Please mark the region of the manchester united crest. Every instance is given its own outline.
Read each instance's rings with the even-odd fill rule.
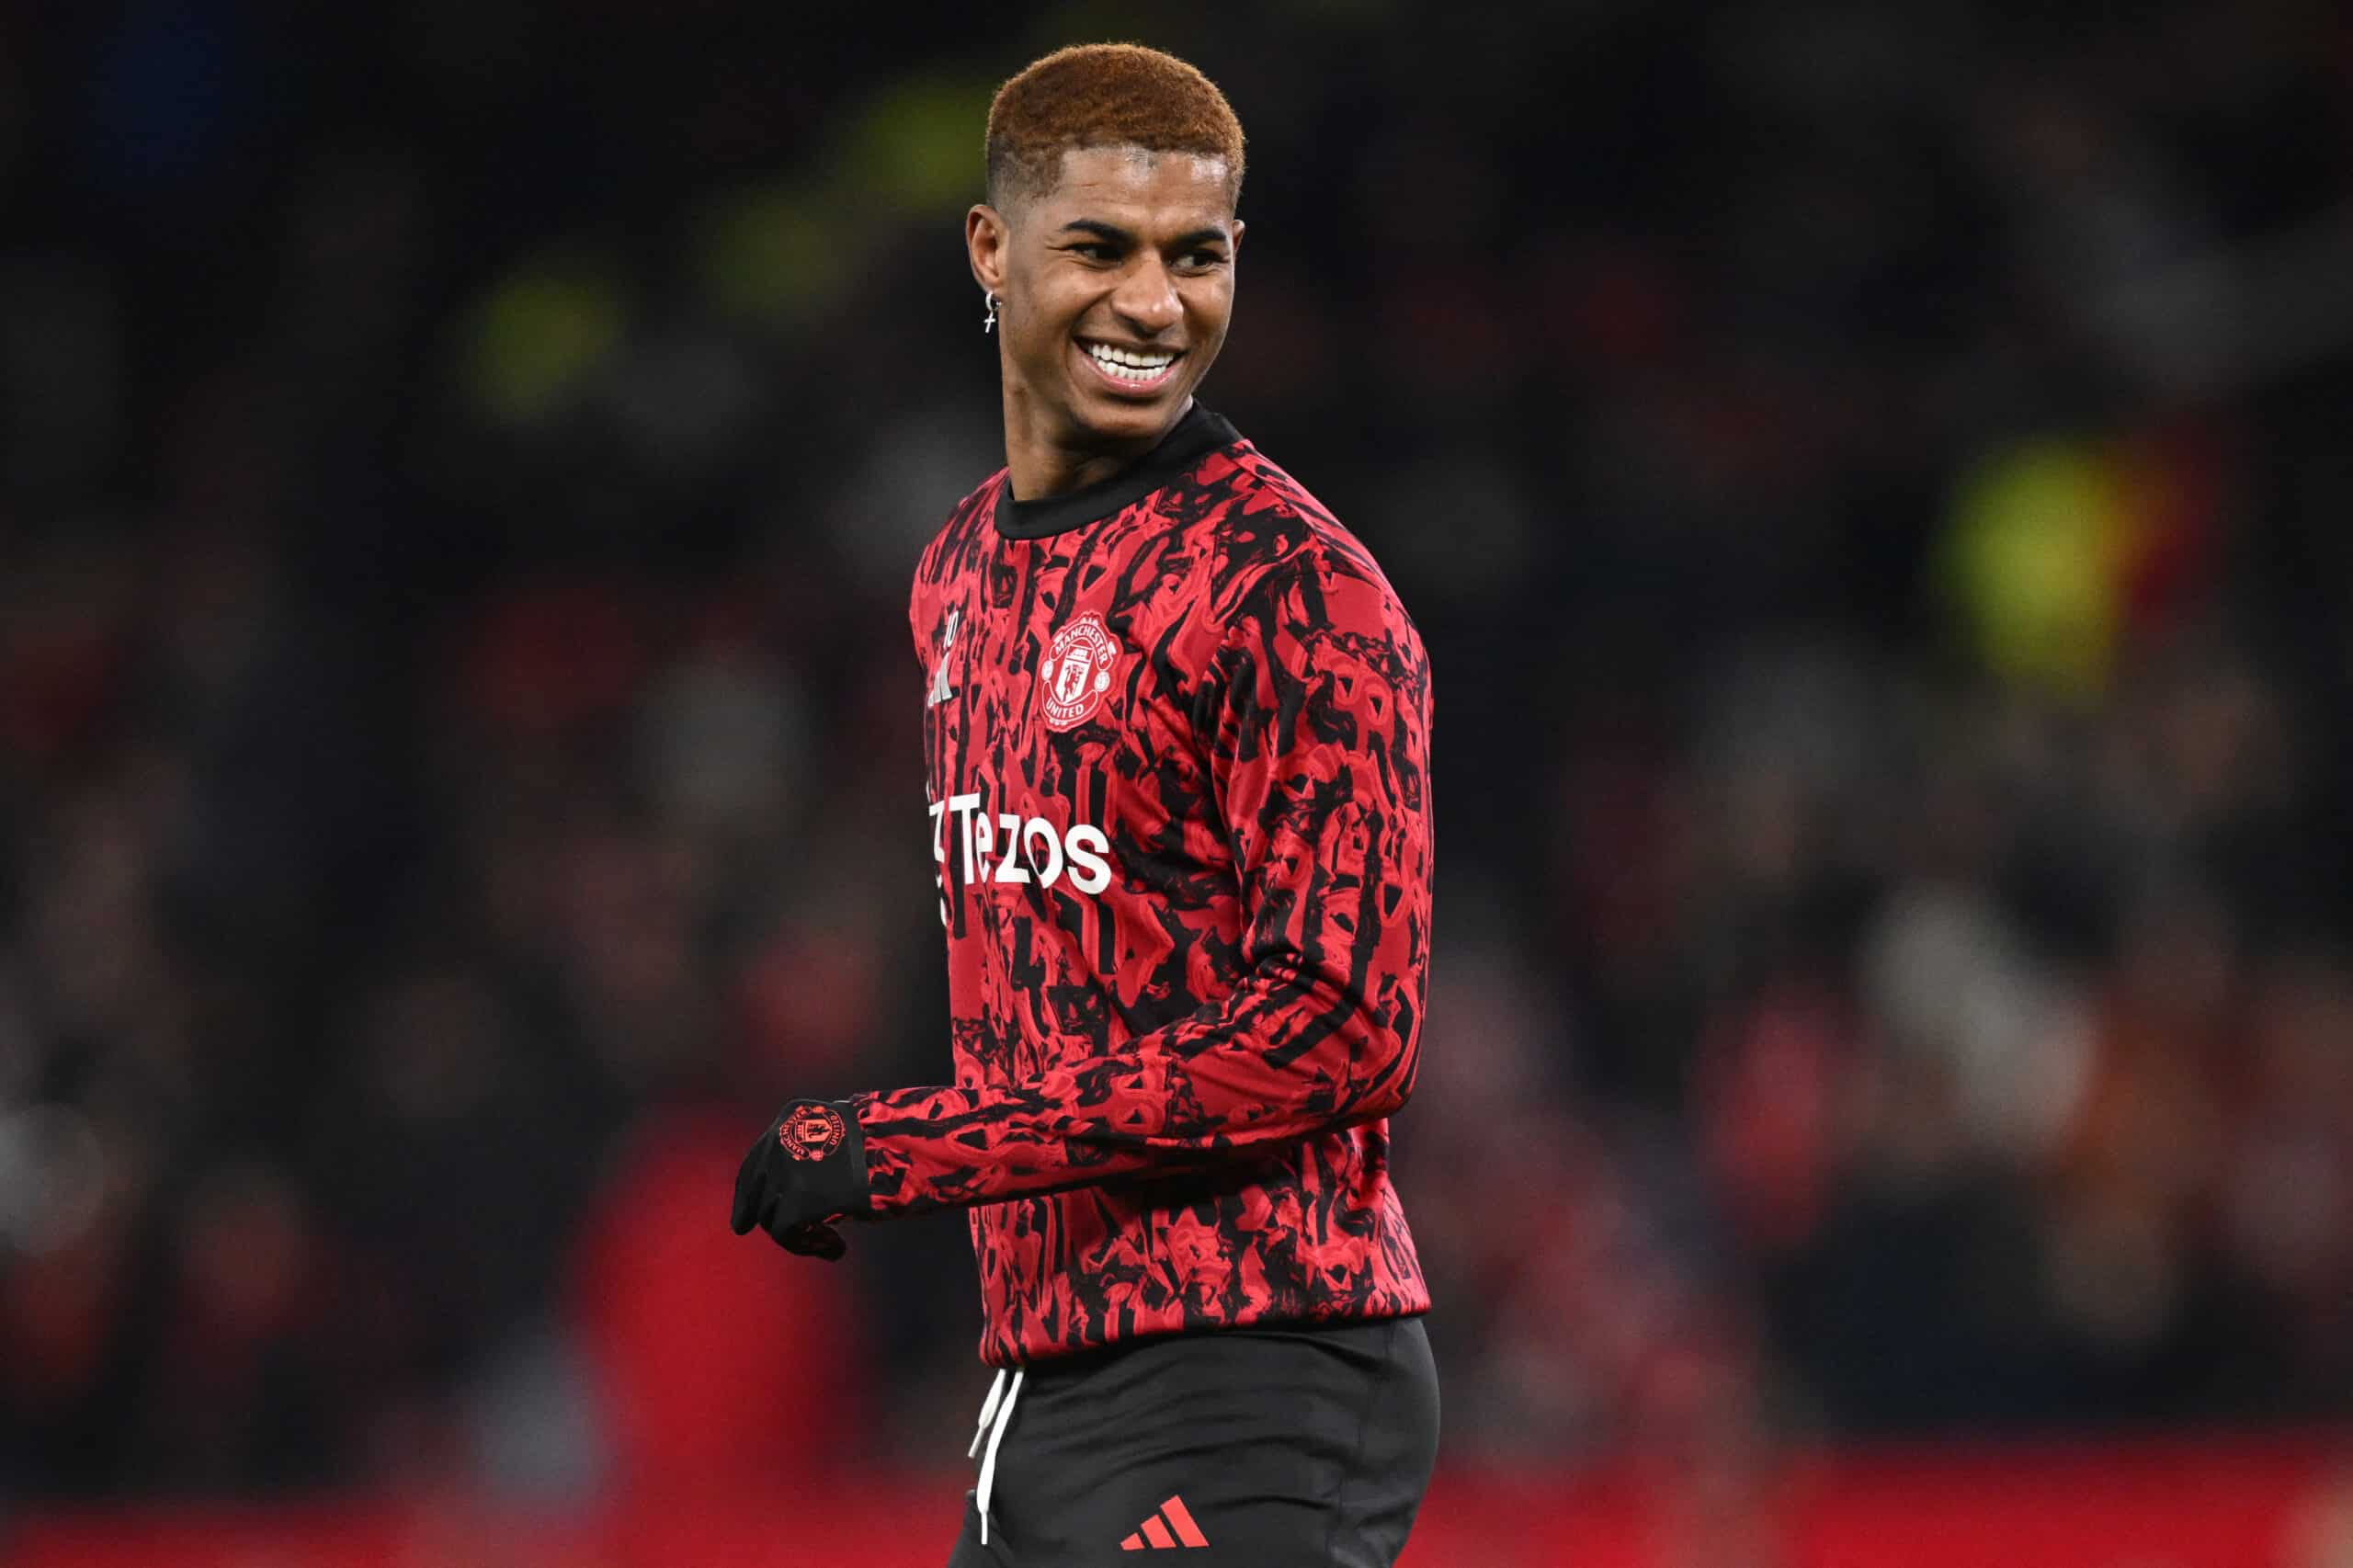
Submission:
[[[1120,644],[1107,629],[1099,614],[1090,611],[1063,627],[1055,634],[1039,675],[1043,686],[1043,718],[1048,729],[1065,732],[1093,718],[1112,684],[1114,670],[1120,653]]]
[[[779,1141],[792,1158],[800,1160],[822,1160],[832,1153],[842,1144],[847,1131],[843,1116],[830,1106],[810,1105],[795,1108],[779,1127]]]

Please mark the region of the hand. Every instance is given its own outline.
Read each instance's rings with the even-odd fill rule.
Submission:
[[[847,1103],[802,1099],[789,1102],[745,1155],[735,1184],[730,1225],[736,1235],[747,1234],[756,1224],[789,1252],[835,1261],[845,1254],[847,1244],[832,1221],[870,1212],[862,1133],[852,1108]]]

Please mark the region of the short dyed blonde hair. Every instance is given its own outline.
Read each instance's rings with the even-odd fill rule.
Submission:
[[[1245,165],[1245,138],[1238,119],[1222,92],[1197,67],[1165,52],[1132,43],[1072,46],[1044,56],[1005,83],[995,97],[988,120],[984,149],[988,200],[994,205],[1051,190],[1058,176],[1062,153],[1072,149],[1124,146],[1222,158],[1229,167],[1229,199],[1238,202]]]

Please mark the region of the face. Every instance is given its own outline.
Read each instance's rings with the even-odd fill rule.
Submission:
[[[1154,442],[1177,419],[1222,345],[1232,312],[1235,256],[1244,225],[1233,217],[1224,159],[1104,147],[1066,152],[1053,189],[1017,199],[1004,211],[977,206],[968,219],[968,243],[975,277],[999,298],[1008,403],[1045,439],[1074,449]]]

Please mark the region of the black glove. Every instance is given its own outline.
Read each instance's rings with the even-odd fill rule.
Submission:
[[[789,1102],[744,1158],[735,1185],[731,1221],[733,1233],[743,1236],[756,1224],[790,1252],[833,1260],[845,1255],[845,1242],[830,1221],[870,1213],[867,1170],[861,1130],[848,1103],[802,1099]]]

